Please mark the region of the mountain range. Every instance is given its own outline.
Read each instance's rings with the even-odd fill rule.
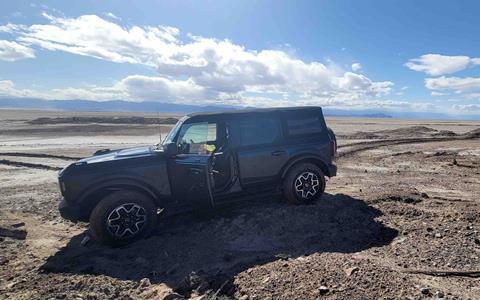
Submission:
[[[0,98],[0,108],[29,109],[73,111],[137,112],[181,113],[204,112],[220,110],[240,109],[244,107],[225,105],[210,105],[206,106],[196,105],[165,103],[149,101],[141,102],[132,102],[121,100],[102,101],[80,100],[47,100],[32,98]],[[353,110],[327,108],[323,108],[324,114],[328,116],[357,117],[384,118],[421,119],[453,119],[476,120],[480,120],[480,115],[452,115],[444,113],[428,112],[409,112],[387,111],[373,109]]]

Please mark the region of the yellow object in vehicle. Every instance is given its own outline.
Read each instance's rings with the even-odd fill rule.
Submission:
[[[208,153],[213,153],[215,151],[216,147],[215,145],[211,144],[205,144],[205,149],[207,152]]]

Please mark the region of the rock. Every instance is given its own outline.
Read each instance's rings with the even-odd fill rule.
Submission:
[[[244,295],[240,297],[239,300],[248,300],[249,298],[249,296],[248,295]]]
[[[149,279],[150,278],[144,278],[140,280],[139,287],[141,288],[145,288],[151,285],[151,283]]]
[[[420,194],[422,198],[428,199],[429,197],[430,196],[426,193],[423,192]]]
[[[445,294],[443,292],[439,291],[436,292],[436,297],[439,299],[443,299],[445,298]]]
[[[329,292],[329,288],[325,286],[320,286],[319,291],[320,295],[325,295]]]
[[[204,277],[200,276],[194,272],[192,272],[187,276],[185,277],[177,288],[177,290],[187,291],[191,291],[196,290],[199,292],[203,293],[204,292],[210,288],[210,284],[208,282]]]
[[[0,236],[3,237],[9,237],[14,239],[25,240],[27,235],[27,231],[25,229],[21,229],[11,226],[7,226],[3,227],[0,227]]]
[[[442,238],[442,235],[440,233],[436,233],[435,236],[435,238]]]
[[[475,238],[474,241],[474,242],[476,245],[480,245],[480,239],[479,238]]]
[[[425,295],[429,295],[430,294],[430,290],[428,288],[424,287],[420,289],[421,294]]]
[[[10,227],[18,228],[20,227],[24,227],[25,225],[25,223],[23,222],[18,222],[10,225],[12,226]]]
[[[8,263],[9,260],[6,258],[0,258],[0,265],[6,265],[4,264]]]
[[[457,165],[458,164],[456,159],[453,159],[453,165]]]
[[[158,284],[152,285],[145,289],[145,291],[140,294],[140,299],[155,299],[172,300],[183,299],[185,298],[181,295],[175,292],[169,287],[166,285],[162,283]]]
[[[347,268],[345,271],[346,275],[349,277],[354,273],[358,271],[360,269],[357,267],[350,267],[352,268]]]

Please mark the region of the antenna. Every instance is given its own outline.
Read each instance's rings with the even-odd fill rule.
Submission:
[[[160,119],[159,106],[158,102],[156,106],[157,110],[157,115],[159,130],[159,140],[160,138],[159,144],[161,144],[163,140],[162,135],[162,131]]]

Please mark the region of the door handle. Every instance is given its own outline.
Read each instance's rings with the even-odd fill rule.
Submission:
[[[274,150],[276,151],[272,151],[271,154],[273,156],[278,156],[285,155],[286,153],[286,151],[282,150]]]

